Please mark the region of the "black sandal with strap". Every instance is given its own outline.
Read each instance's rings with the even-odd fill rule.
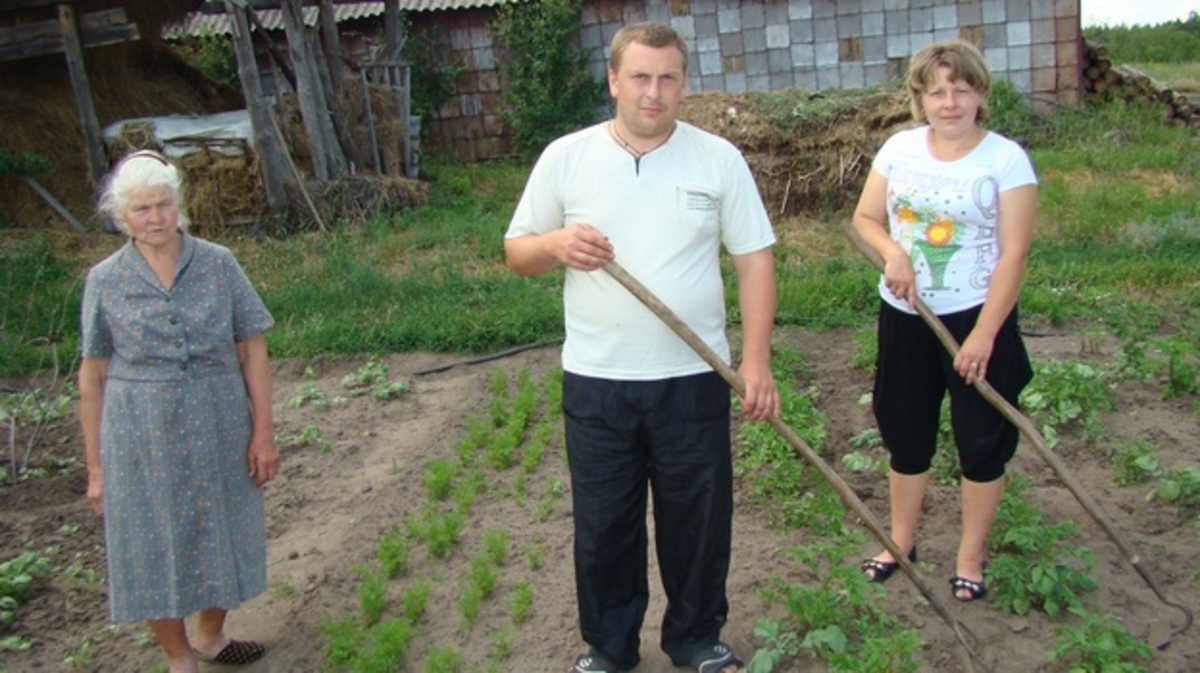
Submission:
[[[882,583],[892,576],[899,567],[899,563],[894,561],[890,562],[880,561],[872,558],[863,560],[860,564],[860,568],[864,573],[868,575],[871,582]],[[914,563],[917,561],[917,553],[915,545],[907,556],[909,560]]]
[[[970,602],[981,598],[985,596],[987,592],[986,584],[982,581],[978,582],[955,575],[949,579],[953,594],[956,599],[962,602]],[[964,590],[968,592],[968,597],[960,596],[959,592]]]

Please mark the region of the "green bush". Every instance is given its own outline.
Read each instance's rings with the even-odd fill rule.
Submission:
[[[586,68],[590,53],[579,45],[580,0],[545,0],[541,2],[503,4],[492,27],[493,33],[509,52],[500,62],[500,70],[504,83],[502,94],[503,117],[512,129],[515,148],[525,158],[533,158],[553,139],[594,122],[603,100],[603,83],[594,80]]]
[[[443,48],[440,30],[436,24],[418,33],[409,35],[401,50],[404,58],[410,65],[411,107],[413,113],[425,118],[434,117],[440,107],[450,99],[454,92],[455,81],[467,70],[462,60],[452,60],[446,55],[450,52]]]
[[[208,34],[182,39],[173,45],[175,51],[190,65],[211,80],[233,86],[240,86],[236,56],[231,38],[227,35]]]

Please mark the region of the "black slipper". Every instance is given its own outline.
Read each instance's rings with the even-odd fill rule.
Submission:
[[[892,576],[899,567],[899,563],[894,561],[890,562],[881,561],[874,559],[865,559],[860,564],[860,569],[869,576],[870,581],[877,583],[882,583]],[[910,561],[914,563],[917,561],[917,553],[915,545],[907,556]]]
[[[981,598],[985,596],[987,592],[986,584],[983,581],[977,582],[955,575],[949,579],[953,594],[956,599],[962,602],[970,602]],[[960,596],[959,592],[964,590],[968,592],[970,596],[964,597]]]
[[[204,662],[229,665],[242,665],[254,662],[260,659],[266,654],[267,648],[262,644],[251,641],[231,640],[215,657],[209,658],[197,653],[197,658]]]
[[[619,669],[606,658],[599,654],[593,652],[579,656],[567,673],[617,673]]]

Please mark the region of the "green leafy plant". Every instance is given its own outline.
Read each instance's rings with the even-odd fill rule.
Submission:
[[[524,548],[525,554],[530,570],[536,571],[541,569],[545,546],[544,542],[538,541],[530,541]]]
[[[520,624],[525,622],[528,618],[530,614],[533,600],[533,590],[531,585],[527,581],[522,581],[515,586],[509,600],[509,613],[514,624]]]
[[[437,500],[444,500],[450,495],[454,481],[460,470],[460,466],[457,462],[444,458],[433,458],[426,463],[424,481],[425,486],[431,497]]]
[[[48,573],[51,569],[50,559],[32,551],[26,551],[0,564],[0,628],[14,623],[16,609],[27,600],[36,576]]]
[[[427,581],[421,580],[410,585],[405,591],[401,599],[402,613],[408,620],[415,623],[424,613],[433,589]]]
[[[312,404],[316,406],[323,406],[327,404],[325,394],[313,383],[307,383],[298,390],[296,394],[289,400],[288,404],[289,408],[298,409],[308,404]]]
[[[1076,532],[1079,527],[1072,520],[1053,525],[1047,524],[1041,510],[1020,495],[1027,489],[1027,483],[1013,476],[1003,496],[989,538],[989,546],[995,555],[985,574],[997,606],[1006,612],[1024,615],[1035,609],[1040,609],[1053,618],[1068,610],[1082,609],[1078,593],[1092,591],[1098,586],[1088,573],[1095,565],[1094,555],[1086,547],[1064,544],[1064,539]]]
[[[441,30],[436,23],[419,32],[407,31],[408,36],[401,49],[402,57],[410,64],[411,108],[414,113],[428,119],[434,118],[443,104],[451,99],[455,90],[455,83],[468,69],[460,58],[451,58],[451,52],[444,47]]]
[[[408,648],[415,632],[410,621],[404,618],[383,620],[365,629],[360,628],[353,618],[325,621],[321,628],[328,642],[327,662],[334,671],[352,671],[356,673],[393,673],[400,668],[406,657]]]
[[[461,670],[463,659],[461,654],[452,647],[434,647],[426,656],[423,667],[424,673],[456,673]]]
[[[480,608],[483,601],[492,595],[498,580],[497,574],[488,557],[483,556],[472,559],[469,570],[463,578],[464,585],[458,603],[464,626],[468,628],[476,620]]]
[[[505,564],[508,552],[508,533],[503,530],[487,531],[484,536],[484,553],[491,564],[495,566],[502,566]]]
[[[855,346],[850,358],[850,365],[854,368],[869,372],[874,370],[877,354],[877,338],[875,329],[873,324],[859,327],[852,333],[852,339]]]
[[[780,620],[764,619],[758,623],[754,633],[768,644],[755,653],[748,669],[753,673],[770,673],[792,659],[806,653],[828,662],[833,671],[892,671],[908,673],[919,669],[914,657],[921,644],[915,632],[902,628],[896,618],[876,608],[878,594],[882,588],[869,582],[856,565],[847,561],[850,554],[857,553],[860,542],[857,536],[842,532],[825,537],[819,542],[794,549],[796,567],[811,575],[805,581],[792,583],[777,578],[761,594],[768,604],[778,604],[786,610],[787,618]]]
[[[1162,475],[1162,469],[1157,458],[1153,454],[1159,449],[1156,445],[1149,441],[1138,439],[1117,447],[1111,462],[1115,482],[1119,485],[1127,485],[1144,482]]]
[[[387,604],[386,577],[381,573],[376,573],[363,566],[356,566],[354,570],[360,576],[360,582],[358,590],[359,603],[364,622],[369,625],[378,623],[382,616]]]
[[[50,425],[66,418],[71,409],[75,395],[75,388],[62,381],[56,383],[50,391],[37,388],[10,393],[0,393],[0,426],[8,425],[8,468],[6,472],[11,481],[44,475],[44,468],[32,468],[31,461],[34,449]],[[18,441],[18,429],[29,429],[28,436],[21,447]]]
[[[1200,467],[1188,465],[1182,468],[1171,470],[1159,480],[1149,497],[1175,503],[1183,507],[1193,508],[1200,507]]]
[[[1101,412],[1113,410],[1111,371],[1085,362],[1065,360],[1061,361],[1034,361],[1034,380],[1025,388],[1020,397],[1021,405],[1036,423],[1040,423],[1043,436],[1051,447],[1057,444],[1058,429],[1072,422],[1080,423],[1089,439],[1094,440],[1103,434],[1104,429],[1099,420]]]
[[[389,368],[386,362],[375,356],[371,356],[366,363],[356,371],[342,377],[341,385],[349,390],[351,396],[360,396],[369,393],[377,399],[386,400],[397,397],[407,392],[408,388],[406,383],[400,381],[388,382],[388,375]]]
[[[489,634],[490,645],[487,654],[487,658],[493,662],[502,662],[508,658],[514,646],[514,638],[515,634],[511,625],[505,625]],[[498,667],[494,666],[488,669],[489,671],[500,671]]]
[[[832,511],[821,512],[820,502],[827,502],[826,497],[815,495],[823,492],[809,474],[803,459],[788,442],[765,423],[744,423],[739,426],[736,453],[735,474],[750,484],[753,493],[771,502],[771,515],[776,523],[792,527],[799,527],[819,519],[827,520]],[[817,391],[811,387],[802,391],[781,386],[779,390],[781,400],[782,420],[790,426],[810,448],[819,453],[824,449],[826,418],[816,406]],[[801,365],[799,357],[793,352],[781,351],[773,359],[772,368],[778,381],[789,380],[792,369]]]
[[[239,86],[236,55],[230,35],[205,34],[198,36],[185,38],[172,43],[173,49],[190,65],[198,70],[211,80],[232,86]]]
[[[531,158],[540,152],[551,140],[595,121],[602,101],[603,85],[590,75],[587,68],[589,53],[580,46],[579,33],[581,25],[579,0],[546,0],[535,3],[501,4],[492,28],[493,34],[508,52],[507,57],[499,60],[501,76],[504,83],[502,91],[502,115],[512,129],[515,148],[524,158]]]
[[[434,558],[447,558],[458,541],[464,520],[463,515],[456,511],[440,513],[431,508],[426,508],[420,518],[410,517],[407,524],[408,533],[415,538],[423,541],[427,546],[430,556]]]
[[[0,175],[9,175],[23,177],[34,177],[48,171],[51,167],[50,162],[42,155],[32,152],[15,153],[7,150],[0,149]]]
[[[1070,671],[1084,672],[1089,671],[1120,673],[1141,673],[1147,669],[1138,662],[1151,662],[1154,654],[1148,645],[1127,632],[1110,615],[1101,615],[1084,612],[1081,626],[1057,625],[1055,631],[1059,638],[1054,647],[1047,652],[1046,661],[1068,666]]]
[[[398,526],[394,526],[378,539],[376,549],[376,557],[380,567],[380,573],[384,578],[393,579],[398,576],[407,573],[409,565],[408,538],[401,533]]]
[[[319,427],[309,424],[304,426],[300,432],[292,435],[286,435],[280,439],[285,446],[296,448],[310,446],[317,448],[320,453],[325,454],[331,452],[331,443],[323,435]]]

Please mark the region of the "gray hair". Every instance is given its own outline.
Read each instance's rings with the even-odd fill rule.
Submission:
[[[183,204],[183,193],[182,176],[177,167],[159,153],[149,150],[138,150],[126,156],[118,162],[107,178],[98,205],[99,212],[108,216],[123,233],[130,235],[128,224],[124,220],[124,213],[131,199],[139,192],[149,188],[166,187],[170,190],[178,211],[177,227],[186,232],[190,221]]]

